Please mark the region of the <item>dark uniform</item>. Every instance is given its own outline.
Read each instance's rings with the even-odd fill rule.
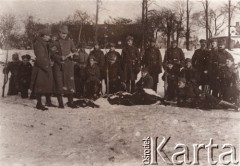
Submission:
[[[221,84],[222,96],[223,100],[233,103],[237,103],[238,98],[240,94],[240,91],[237,86],[238,86],[237,84],[239,80],[239,74],[237,70],[235,68],[234,63],[230,68],[226,66],[221,70],[223,70],[220,76]]]
[[[175,100],[177,96],[177,84],[179,72],[178,67],[177,69],[174,65],[172,69],[171,69],[167,67],[162,77],[162,80],[165,81],[165,86],[167,83],[167,88],[165,87],[166,88],[165,90],[166,94],[165,92],[165,97],[164,97],[165,99],[170,101],[171,100]],[[170,60],[168,63],[169,64],[173,64]]]
[[[144,77],[139,78],[141,79],[136,83],[137,88],[140,89],[153,89],[153,85],[154,85],[153,79],[149,73]]]
[[[100,49],[95,49],[91,51],[89,55],[89,59],[90,57],[94,57],[96,61],[98,66],[99,66],[100,72],[100,79],[102,79],[104,74],[104,73],[105,57],[103,51]]]
[[[182,88],[178,88],[178,94],[177,105],[180,107],[196,108],[205,109],[229,109],[227,108],[236,109],[237,111],[238,107],[230,103],[223,101],[221,101],[218,99],[205,92],[198,89],[198,87],[186,85]]]
[[[211,84],[213,92],[212,91],[213,96],[217,97],[222,98],[222,94],[221,89],[222,85],[222,81],[220,78],[221,73],[223,72],[224,66],[226,66],[226,60],[229,59],[233,59],[233,56],[223,48],[220,47],[224,46],[224,41],[220,41],[218,45],[219,45],[219,48],[211,51]]]
[[[100,88],[100,80],[101,76],[100,74],[100,70],[97,64],[97,63],[93,57],[89,57],[89,60],[93,59],[95,62],[95,64],[91,65],[90,62],[86,68],[86,96],[89,98],[97,99],[98,96],[99,98]]]
[[[31,82],[30,87],[32,91],[36,96],[38,102],[36,108],[43,110],[48,110],[42,104],[41,97],[46,94],[46,105],[50,106],[52,105],[51,103],[50,96],[53,92],[53,76],[51,63],[51,59],[49,53],[48,45],[47,41],[44,40],[43,37],[39,37],[34,44],[34,53],[36,57],[36,60],[32,71]],[[42,30],[41,35],[49,35],[50,37],[50,32],[46,29]]]
[[[30,89],[31,76],[32,70],[32,65],[29,61],[31,57],[29,56],[31,55],[26,55],[22,56],[23,61],[27,59],[28,59],[28,62],[22,62],[19,67],[19,85],[21,93],[21,97],[24,98],[28,98],[28,89]]]
[[[124,75],[125,81],[126,79],[126,84],[127,92],[129,92],[133,93],[135,89],[135,81],[137,78],[137,74],[139,73],[140,69],[140,54],[138,48],[134,46],[127,45],[127,46],[122,49],[123,68]],[[134,38],[130,37],[126,40],[134,40],[132,39]]]
[[[176,48],[170,47],[172,48],[168,48],[165,53],[164,62],[163,60],[164,66],[163,66],[165,70],[168,61],[172,61],[173,62],[175,67],[179,69],[184,66],[185,60],[185,56],[181,48],[175,47]]]
[[[76,89],[76,96],[78,97],[83,96],[85,95],[85,91],[86,75],[86,69],[88,57],[88,54],[84,51],[86,50],[80,50],[78,55],[76,57],[78,58],[75,60],[74,73],[74,77]]]
[[[210,58],[210,54],[209,50],[205,49],[197,49],[194,53],[192,57],[192,65],[198,72],[200,76],[200,84],[202,87],[202,91],[205,87],[205,90],[208,90],[206,89],[209,84],[209,76]]]
[[[158,48],[149,46],[150,47],[145,50],[145,53],[142,60],[143,61],[143,65],[148,68],[149,74],[152,76],[154,84],[153,90],[157,91],[158,76],[161,72],[162,74],[162,57],[160,52]]]
[[[185,78],[186,79],[186,83],[188,84],[192,84],[196,86],[199,86],[200,77],[198,71],[193,67],[192,66],[192,62],[190,58],[186,58],[185,63],[186,63],[184,68],[180,71],[180,76],[181,78]]]
[[[19,62],[19,59],[18,54],[13,54],[12,57],[13,61],[8,63],[6,67],[4,68],[3,73],[4,73],[8,74],[10,71],[11,75],[9,81],[9,87],[7,95],[17,95],[19,91],[19,79],[18,81],[19,76],[18,75],[19,69],[21,62],[20,60]]]
[[[109,93],[112,94],[117,92],[123,90],[122,84],[120,83],[124,82],[123,71],[119,61],[120,61],[118,56],[117,58],[117,54],[113,53],[107,55],[107,63],[105,69],[105,80],[109,80],[109,85],[106,86],[109,86]],[[106,82],[108,85],[107,81]]]

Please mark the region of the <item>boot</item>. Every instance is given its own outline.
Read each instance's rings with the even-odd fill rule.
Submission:
[[[36,108],[43,111],[48,110],[48,108],[46,108],[46,107],[42,105],[41,96],[42,95],[38,95],[36,96],[37,100],[37,103]]]
[[[46,95],[45,98],[46,96],[46,102],[45,106],[50,107],[58,107],[56,105],[52,104],[50,95]]]
[[[75,104],[74,104],[73,100],[73,96],[71,93],[68,97],[68,101],[67,106],[71,108],[77,108],[79,107]]]
[[[64,108],[62,96],[60,95],[56,97],[58,98],[57,99],[59,104],[58,108]]]

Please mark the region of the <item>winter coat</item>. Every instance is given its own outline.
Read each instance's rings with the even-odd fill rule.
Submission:
[[[80,51],[78,55],[78,61],[76,61],[84,67],[88,66],[87,65],[89,55],[85,52],[81,51]]]
[[[123,71],[119,63],[117,62],[116,62],[112,64],[111,65],[108,61],[107,65],[108,64],[105,68],[105,74],[104,76],[106,77],[104,77],[106,80],[108,75],[108,79],[111,81],[118,80],[124,81],[124,78]]]
[[[92,66],[88,65],[86,68],[86,79],[87,77],[86,83],[91,82],[89,81],[93,81],[100,82],[100,70],[97,64],[95,64]]]
[[[188,68],[186,67],[180,71],[180,77],[185,78],[188,85],[189,84],[195,84],[193,85],[197,86],[199,85],[200,77],[198,71],[194,68],[192,67]]]
[[[198,72],[200,76],[200,84],[209,84],[210,65],[210,51],[206,49],[197,49],[194,53],[192,59],[192,65]],[[207,73],[204,73],[204,71],[207,71]]]
[[[39,37],[34,44],[34,53],[36,57],[36,62],[35,60],[34,66],[32,72],[31,80],[31,84],[30,86],[32,91],[36,94],[45,94],[52,93],[53,91],[53,77],[52,73],[51,60],[49,55],[48,44],[43,39]]]
[[[6,68],[4,68],[3,73],[9,73],[10,71],[11,75],[9,80],[9,84],[8,95],[14,95],[18,94],[19,90],[19,78],[18,73],[19,75],[19,69],[21,62],[19,61],[13,61],[15,62],[10,62],[8,63]]]
[[[126,47],[122,49],[122,56],[123,66],[124,76],[125,80],[136,80],[137,78],[137,74],[139,73],[140,69],[140,54],[138,48],[134,46],[126,46]]]
[[[140,89],[153,89],[153,79],[150,74],[148,74],[144,77],[139,78],[141,79],[136,83],[136,86]]]
[[[32,68],[33,68],[31,63],[28,62],[27,64],[21,63],[19,67],[19,76],[18,74],[19,79],[18,79],[19,81],[20,89],[29,89],[30,87],[31,80]]]
[[[157,74],[162,73],[162,57],[160,52],[158,48],[154,47],[150,47],[145,50],[145,53],[142,60],[142,64],[146,67],[148,68],[149,72],[151,75],[155,73]]]
[[[53,55],[54,64],[53,67],[53,73],[55,85],[55,93],[60,94],[71,94],[75,93],[74,71],[74,63],[72,60],[72,58],[67,58],[65,61],[61,60],[61,56],[63,56],[63,57],[68,55],[72,52],[75,52],[76,50],[75,46],[72,40],[70,39],[59,39],[56,44],[58,51],[59,52],[52,53]]]
[[[168,61],[172,61],[174,62],[174,66],[178,68],[183,67],[185,63],[185,56],[181,48],[175,47],[177,48],[170,48],[166,50],[164,59],[163,64],[164,62],[164,67],[165,69]]]

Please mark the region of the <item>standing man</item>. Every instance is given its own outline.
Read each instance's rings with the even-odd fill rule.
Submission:
[[[123,64],[124,79],[126,80],[126,86],[127,92],[133,93],[135,89],[135,81],[137,78],[137,74],[139,73],[140,69],[140,55],[139,51],[137,47],[133,46],[133,37],[131,36],[129,36],[126,38],[127,42],[127,46],[123,48],[122,52]]]
[[[35,93],[37,101],[37,103],[36,108],[43,111],[48,110],[48,108],[47,108],[43,105],[41,100],[42,96],[46,96],[46,105],[49,106],[53,106],[52,102],[51,104],[50,96],[53,91],[53,77],[52,72],[51,61],[48,48],[48,42],[50,39],[50,30],[46,28],[47,29],[43,29],[39,32],[39,36],[34,44],[33,49],[34,47],[34,53],[36,57],[36,60],[33,68],[31,80],[31,90]]]
[[[152,76],[153,80],[153,90],[157,91],[158,76],[161,72],[162,74],[162,58],[161,54],[159,50],[156,46],[156,40],[153,38],[151,38],[150,41],[150,45],[145,51],[145,53],[142,60],[142,64],[149,69],[148,70],[148,71],[151,76]]]
[[[67,96],[68,98],[68,104],[67,102],[68,107],[73,108],[78,108],[76,107],[78,106],[73,103],[73,94],[77,91],[75,90],[74,73],[74,64],[73,59],[70,55],[76,52],[76,49],[74,44],[72,40],[68,38],[68,32],[69,34],[68,28],[65,24],[59,28],[59,38],[56,44],[57,50],[57,52],[55,52],[54,59],[55,62],[54,67],[54,75],[57,97],[59,102],[59,106],[60,108],[64,108],[63,104],[62,103],[62,96],[63,94]]]
[[[98,42],[95,42],[94,45],[94,49],[90,52],[89,57],[89,59],[93,57],[94,57],[94,58],[96,62],[99,67],[100,71],[100,79],[102,80],[104,76],[104,69],[105,59],[104,52],[101,50]]]
[[[111,56],[116,56],[117,60],[116,62],[119,63],[120,66],[122,66],[122,59],[120,53],[118,53],[115,49],[116,45],[114,43],[110,43],[110,48],[108,53],[106,54],[105,59],[106,62],[110,60],[108,59],[113,57]]]
[[[212,39],[211,44],[211,48],[212,46],[210,53],[210,70],[211,68],[209,75],[210,73],[210,87],[212,91],[212,95],[215,97],[219,97],[220,89],[220,80],[218,72],[218,44],[216,39]]]
[[[179,71],[180,73],[180,68],[184,67],[185,61],[185,56],[182,50],[182,49],[177,46],[177,42],[175,39],[173,42],[172,40],[172,44],[171,48],[168,48],[165,53],[164,62],[164,68],[165,70],[168,62],[168,61],[172,61],[175,68],[176,67]]]
[[[210,54],[209,50],[206,49],[206,40],[202,39],[201,38],[200,43],[201,47],[194,52],[192,59],[192,65],[198,72],[200,76],[200,83],[201,89],[205,91],[205,92],[209,92],[209,80],[210,58]]]

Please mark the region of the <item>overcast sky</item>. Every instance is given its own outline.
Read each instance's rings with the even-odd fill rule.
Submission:
[[[64,19],[78,9],[85,11],[87,11],[90,15],[94,16],[96,12],[96,0],[0,0],[0,14],[7,13],[14,13],[17,17],[19,21],[24,20],[28,15],[32,15],[39,19],[41,22],[45,23],[49,22],[50,23],[57,22]],[[111,16],[112,17],[123,17],[127,18],[134,19],[141,16],[141,4],[142,0],[102,0],[102,6],[104,9],[100,11],[99,22],[102,23]],[[162,6],[171,6],[174,0],[155,0],[155,4],[152,4],[151,7],[156,9]],[[211,7],[216,7],[228,2],[228,0],[211,0]],[[194,10],[202,10],[202,6],[200,2],[202,0],[190,0],[194,5]],[[233,0],[231,1],[237,1]]]

